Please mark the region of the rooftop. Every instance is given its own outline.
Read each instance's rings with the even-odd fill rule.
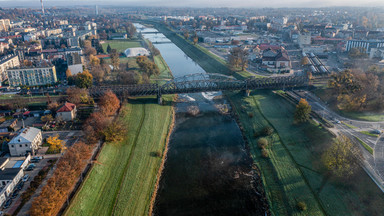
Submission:
[[[8,169],[0,170],[0,180],[13,180],[19,172],[20,172],[21,168],[6,168]]]
[[[18,133],[8,144],[8,145],[11,144],[28,143],[32,142],[37,135],[41,132],[41,130],[33,127],[28,127],[21,129]]]

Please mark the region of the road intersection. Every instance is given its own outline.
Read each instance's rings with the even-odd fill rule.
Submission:
[[[382,128],[384,128],[384,121],[380,122],[373,122],[350,119],[342,116],[331,110],[328,106],[312,93],[302,90],[297,91],[287,91],[286,93],[291,97],[298,101],[302,98],[305,98],[311,106],[313,111],[326,120],[334,124],[334,128],[329,128],[327,129],[336,135],[344,134],[352,140],[354,140],[361,150],[363,156],[361,162],[362,162],[362,166],[367,173],[380,188],[384,193],[384,137],[382,133],[380,133]],[[373,155],[368,151],[369,147],[373,150]],[[364,147],[360,142],[363,142],[368,146]]]

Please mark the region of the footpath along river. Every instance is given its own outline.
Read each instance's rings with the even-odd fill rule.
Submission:
[[[259,186],[252,170],[252,160],[247,153],[245,144],[240,130],[236,122],[227,112],[230,108],[225,99],[221,97],[221,92],[210,92],[208,93],[180,94],[176,106],[176,124],[170,140],[167,158],[161,179],[154,209],[154,215],[252,215],[264,215],[260,193],[256,188]],[[145,27],[139,24],[135,24],[138,30],[159,49],[162,55],[175,77],[198,73],[206,73],[203,69],[192,60],[180,49],[162,34],[155,29]]]

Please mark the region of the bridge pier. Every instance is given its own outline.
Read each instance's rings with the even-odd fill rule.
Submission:
[[[250,95],[250,90],[243,90],[245,97],[249,97]]]
[[[158,104],[161,105],[163,104],[163,101],[161,95],[159,95],[157,96]]]

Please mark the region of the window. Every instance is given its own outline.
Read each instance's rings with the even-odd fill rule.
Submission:
[[[21,147],[22,147],[21,143],[20,146]]]
[[[11,145],[12,148],[14,148],[14,145]]]
[[[28,147],[27,143],[26,145],[25,143],[25,147]]]

